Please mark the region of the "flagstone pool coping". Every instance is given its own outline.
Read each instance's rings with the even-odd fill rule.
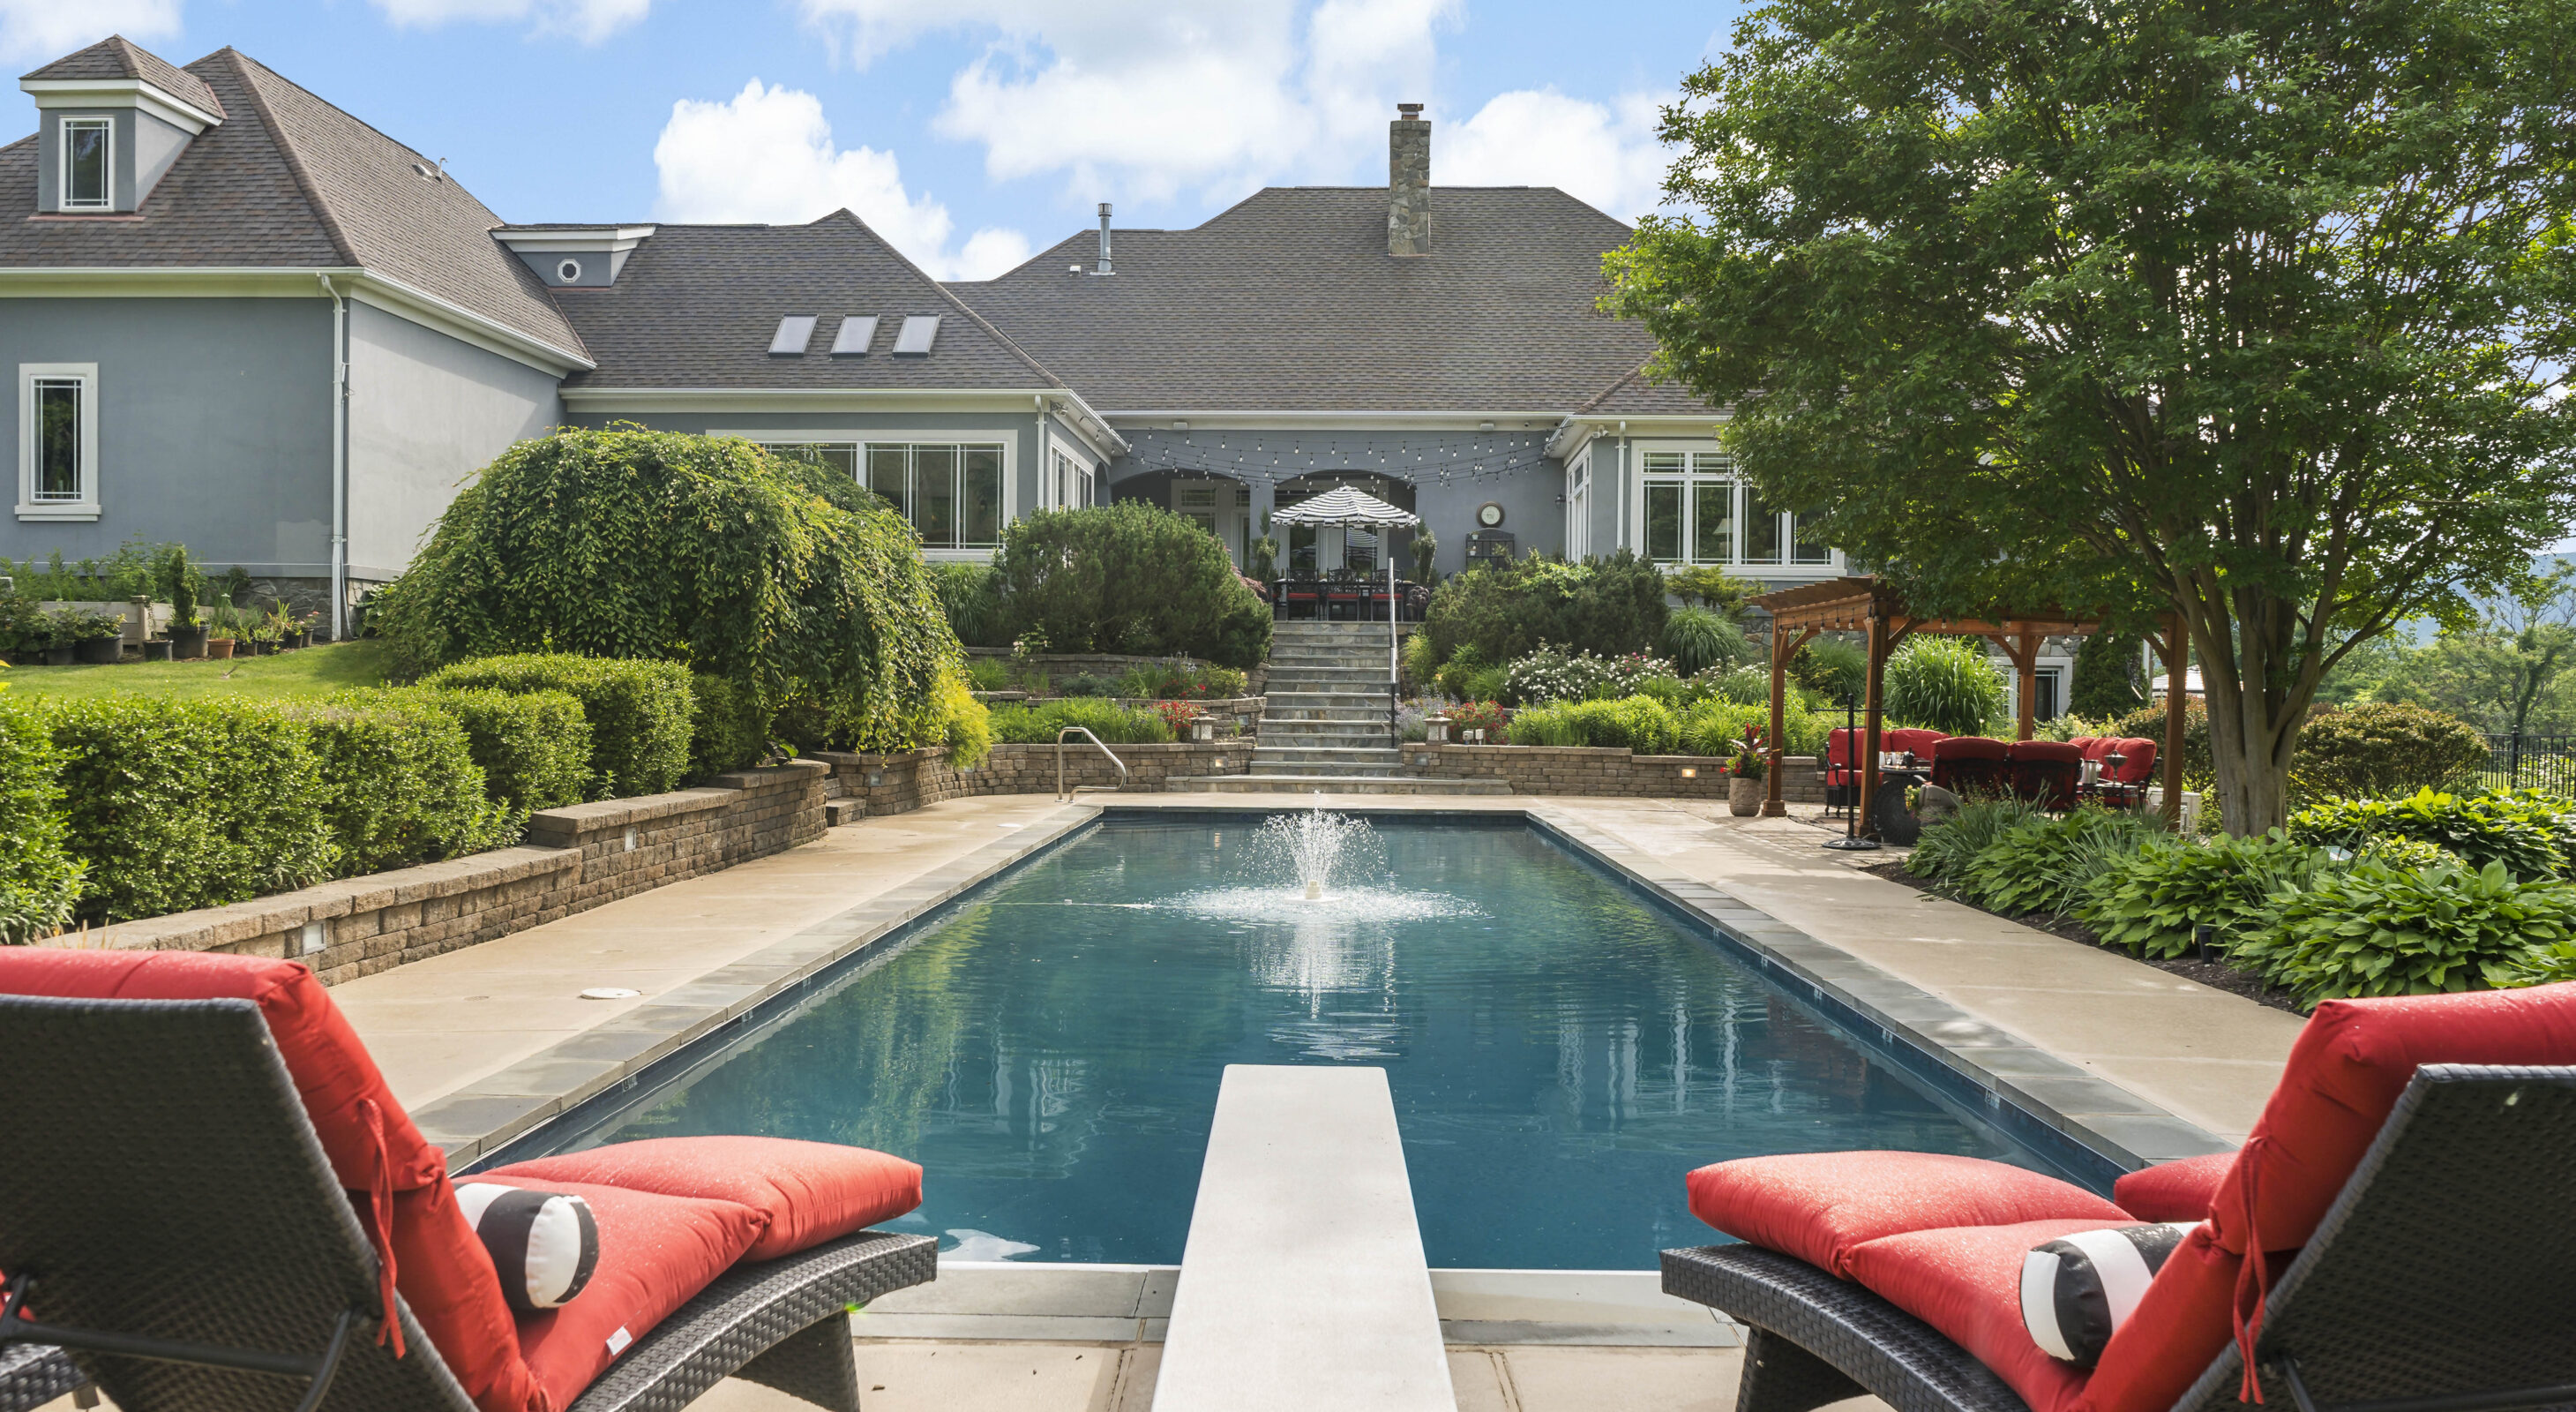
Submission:
[[[1712,883],[1680,873],[1543,799],[1375,796],[1331,800],[1340,813],[1500,823],[1517,819],[1750,966],[1790,997],[1882,1051],[1945,1101],[1986,1121],[2098,1190],[2139,1165],[2232,1149],[2233,1143],[1753,906]],[[1070,802],[965,854],[560,1043],[419,1107],[412,1117],[459,1173],[533,1156],[618,1113],[640,1095],[720,1060],[735,1043],[800,1015],[922,929],[937,925],[964,895],[1081,837],[1109,817],[1226,817],[1306,806],[1305,796],[1195,796]]]

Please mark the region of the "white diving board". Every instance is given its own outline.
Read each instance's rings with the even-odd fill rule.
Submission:
[[[1161,1412],[1455,1412],[1456,1404],[1385,1072],[1377,1068],[1231,1065],[1225,1069],[1176,1291],[1152,1409]]]

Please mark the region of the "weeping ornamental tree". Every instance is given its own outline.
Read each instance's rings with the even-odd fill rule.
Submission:
[[[513,446],[455,497],[412,567],[384,594],[372,619],[408,673],[467,658],[536,651],[679,661],[734,682],[768,713],[795,701],[820,708],[832,739],[872,751],[938,743],[953,703],[939,687],[962,659],[935,581],[907,524],[851,482],[822,468],[774,458],[750,442],[620,428],[564,431]]]
[[[1884,564],[1918,611],[1964,611],[2000,597],[2180,615],[2205,682],[2219,791],[2231,830],[2256,833],[2283,820],[2294,737],[2327,669],[2407,615],[2465,619],[2468,597],[2507,582],[2567,525],[2576,477],[2576,409],[2563,399],[2570,349],[2576,0],[2369,0],[2348,4],[2065,4],[2044,0],[1778,0],[1744,19],[1729,55],[1689,78],[1661,133],[1679,151],[1665,187],[1676,216],[1649,218],[1608,262],[1612,310],[1644,321],[1659,341],[1658,372],[1735,411],[1725,434],[1738,464],[1774,502],[1813,510],[1854,557]]]

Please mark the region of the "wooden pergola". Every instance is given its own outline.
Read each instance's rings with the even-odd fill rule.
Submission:
[[[1982,637],[1996,644],[2018,670],[2016,740],[2033,738],[2037,655],[2046,637],[2085,634],[2100,630],[2100,617],[2053,607],[1994,608],[1978,618],[1918,617],[1908,609],[1899,593],[1874,577],[1844,577],[1777,591],[1748,600],[1772,614],[1769,755],[1764,816],[1785,815],[1781,771],[1784,754],[1786,669],[1795,652],[1825,630],[1865,633],[1867,657],[1857,813],[1861,828],[1868,832],[1877,784],[1882,731],[1883,675],[1887,659],[1905,639],[1917,632]],[[2168,690],[2165,740],[2161,748],[2162,809],[2170,825],[2179,821],[2185,693]],[[2157,646],[2166,663],[2169,684],[2183,681],[2184,639],[2177,619],[2167,616]]]

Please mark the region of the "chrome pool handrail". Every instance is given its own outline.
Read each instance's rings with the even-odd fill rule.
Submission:
[[[1077,725],[1068,725],[1060,729],[1056,743],[1057,798],[1059,802],[1069,799],[1070,794],[1090,790],[1100,792],[1113,792],[1123,786],[1128,776],[1128,769],[1118,757],[1088,729]],[[1080,734],[1103,754],[1119,770],[1121,786],[1077,786],[1068,793],[1065,782],[1065,748],[1066,736]]]

